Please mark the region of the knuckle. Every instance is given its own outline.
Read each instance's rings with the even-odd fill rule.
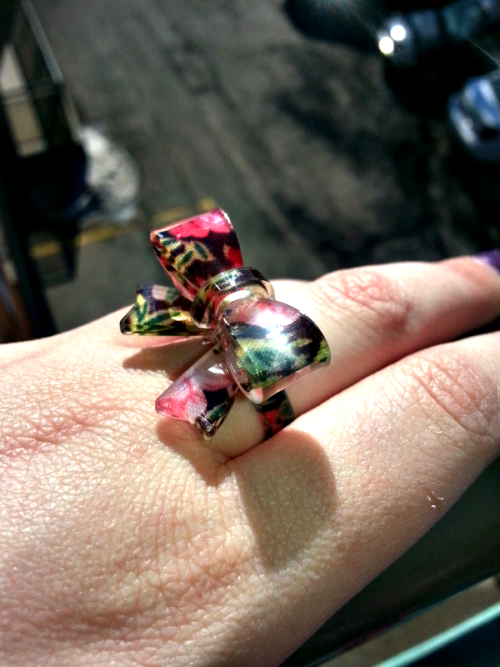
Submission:
[[[489,437],[498,417],[499,403],[498,390],[494,381],[488,373],[479,369],[472,361],[470,356],[460,351],[447,348],[446,351],[429,350],[407,361],[403,366],[404,372],[417,402],[427,415],[446,432],[450,434],[458,432],[478,439]]]
[[[364,326],[375,331],[377,337],[386,336],[404,335],[411,325],[413,305],[401,284],[375,269],[364,269],[366,268],[339,272],[320,279],[317,283],[316,298],[332,307],[333,311],[339,310],[362,317]]]

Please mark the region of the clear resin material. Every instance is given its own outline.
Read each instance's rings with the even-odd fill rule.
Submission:
[[[235,232],[226,214],[218,209],[152,232],[151,240],[158,257],[173,282],[169,287],[143,285],[138,289],[135,304],[121,322],[121,332],[127,334],[166,336],[203,336],[213,347],[165,390],[155,403],[158,414],[185,420],[192,424],[208,439],[214,436],[232,407],[237,392],[241,390],[253,402],[261,420],[265,437],[271,437],[293,420],[293,409],[284,389],[302,378],[327,366],[330,361],[330,352],[323,334],[309,318],[296,309],[275,300],[272,286],[257,270],[242,266],[242,258]]]

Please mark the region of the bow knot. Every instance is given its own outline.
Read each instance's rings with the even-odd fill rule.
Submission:
[[[152,232],[151,239],[156,254],[176,287],[165,287],[146,285],[139,287],[134,308],[121,320],[121,331],[126,334],[183,336],[200,335],[212,343],[212,348],[169,387],[156,401],[156,409],[160,414],[187,420],[198,428],[207,439],[214,435],[227,415],[239,389],[255,404],[262,417],[267,436],[272,435],[293,419],[293,411],[283,389],[300,379],[327,366],[330,361],[330,352],[326,340],[314,322],[295,308],[275,300],[272,286],[259,271],[244,266],[235,232],[226,214],[217,209]]]
[[[198,291],[191,306],[190,315],[199,327],[214,328],[219,318],[229,304],[237,300],[246,299],[255,300],[265,298],[274,298],[274,290],[271,285],[257,269],[242,267],[228,270],[208,280]]]

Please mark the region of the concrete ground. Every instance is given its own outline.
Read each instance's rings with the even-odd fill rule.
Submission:
[[[218,204],[228,212],[240,238],[245,262],[270,277],[314,278],[327,271],[370,263],[409,260],[432,260],[500,246],[498,170],[473,164],[458,153],[439,114],[423,116],[398,104],[385,81],[380,57],[348,47],[311,41],[296,32],[284,15],[279,0],[214,0],[209,3],[192,0],[71,0],[63,2],[33,1],[83,122],[100,126],[127,148],[141,169],[142,187],[139,218],[130,225],[107,225],[86,229],[79,238],[77,279],[48,288],[48,297],[59,330],[70,329],[132,302],[137,282],[164,282],[164,274],[149,245],[148,230]],[[368,667],[498,600],[498,590],[488,582],[329,664],[333,667]],[[58,258],[58,244],[39,238],[32,251],[45,271],[53,270]]]
[[[472,164],[456,153],[442,117],[420,115],[399,105],[385,82],[381,58],[346,46],[320,43],[300,35],[289,23],[278,0],[215,0],[209,4],[193,0],[74,0],[62,2],[33,1],[83,121],[102,125],[129,150],[139,165],[142,177],[142,224],[117,237],[83,247],[77,281],[48,291],[59,329],[67,329],[130,302],[138,281],[163,279],[146,239],[157,215],[175,209],[182,215],[209,200],[227,209],[240,237],[245,261],[272,278],[284,276],[311,279],[326,271],[368,263],[404,260],[432,260],[500,245],[500,233],[497,223],[498,171]]]

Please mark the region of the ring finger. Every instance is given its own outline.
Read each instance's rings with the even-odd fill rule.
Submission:
[[[465,257],[433,264],[409,263],[348,270],[329,274],[312,283],[306,284],[277,283],[277,298],[299,309],[314,320],[323,332],[330,346],[332,357],[330,367],[300,382],[287,389],[296,416],[303,414],[359,380],[415,351],[452,339],[486,324],[500,315],[500,276],[485,262]],[[246,399],[240,398],[222,428],[209,446],[231,457],[236,456],[262,441],[262,431],[252,405]]]

